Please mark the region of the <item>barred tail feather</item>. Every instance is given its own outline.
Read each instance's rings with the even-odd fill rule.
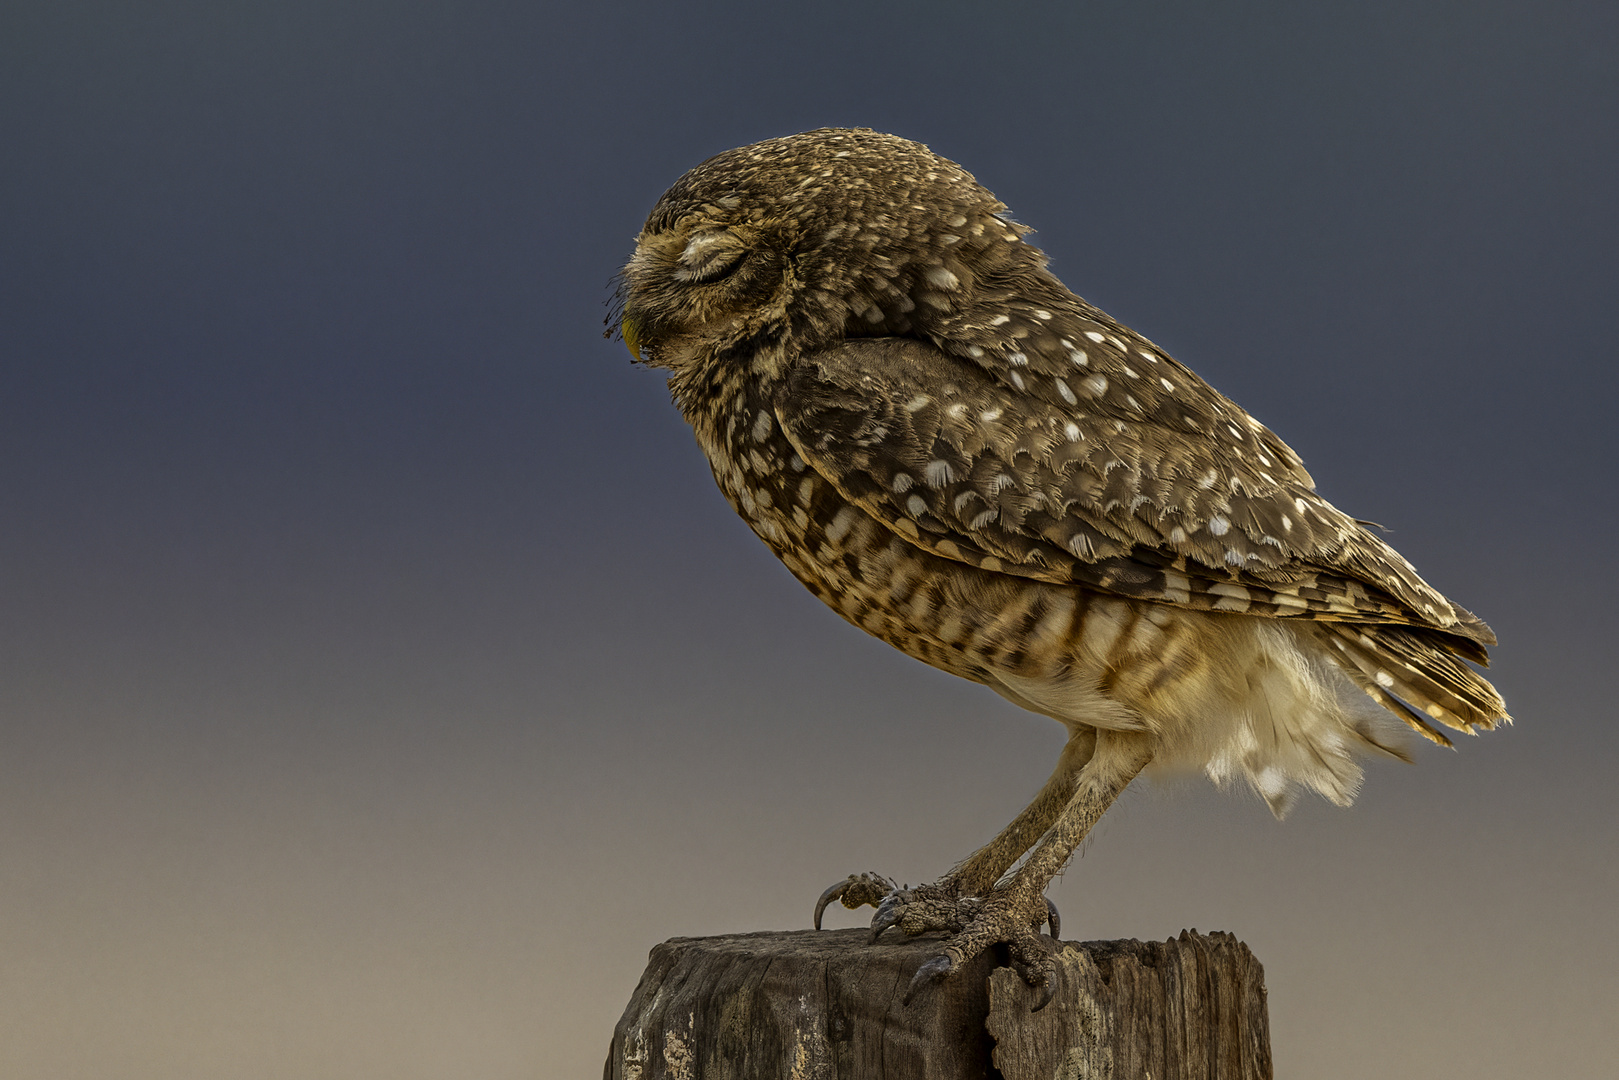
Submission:
[[[1396,626],[1322,622],[1315,624],[1349,676],[1372,698],[1430,740],[1449,747],[1450,740],[1426,720],[1430,717],[1447,727],[1470,734],[1495,728],[1499,722],[1512,722],[1495,687],[1458,658],[1455,638]]]

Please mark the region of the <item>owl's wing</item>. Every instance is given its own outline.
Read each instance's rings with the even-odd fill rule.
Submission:
[[[851,501],[909,541],[940,556],[997,571],[1197,609],[1425,627],[1443,631],[1462,655],[1484,660],[1479,643],[1494,644],[1487,626],[1428,586],[1401,556],[1317,494],[1299,459],[1281,440],[1182,366],[1160,357],[1157,368],[1135,378],[1161,380],[1154,393],[1125,379],[1110,398],[1108,377],[1079,367],[1062,379],[1041,374],[1026,361],[1007,375],[912,338],[853,339],[798,360],[774,403],[778,419],[798,454]]]

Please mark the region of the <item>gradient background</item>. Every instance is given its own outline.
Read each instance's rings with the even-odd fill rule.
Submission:
[[[0,17],[0,1074],[10,1078],[505,1078],[594,1076],[651,946],[668,936],[806,926],[815,894],[853,869],[927,880],[993,833],[1045,779],[1061,729],[868,640],[801,589],[725,506],[660,380],[600,335],[608,284],[652,202],[683,170],[723,148],[822,125],[866,125],[920,139],[967,166],[1032,226],[1070,287],[1160,343],[1289,439],[1339,506],[1380,523],[1434,583],[1492,621],[1502,640],[1496,673],[1519,725],[1406,766],[1376,763],[1352,812],[1308,801],[1285,823],[1200,781],[1129,793],[1054,892],[1072,937],[1167,937],[1188,926],[1237,932],[1265,963],[1279,1076],[1609,1077],[1619,1056],[1618,736],[1613,715],[1619,276],[1619,12],[1612,3],[844,4],[787,12],[756,4],[599,5],[586,14],[543,3],[10,1]]]

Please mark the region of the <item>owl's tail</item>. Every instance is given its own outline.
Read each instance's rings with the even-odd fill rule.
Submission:
[[[1447,736],[1427,721],[1431,718],[1454,730],[1474,734],[1512,721],[1497,690],[1458,656],[1447,634],[1400,626],[1343,622],[1319,622],[1314,625],[1351,679],[1367,694],[1431,741],[1447,746],[1453,745]]]

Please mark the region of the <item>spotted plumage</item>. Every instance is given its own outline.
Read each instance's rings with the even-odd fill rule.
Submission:
[[[689,171],[656,204],[623,275],[621,324],[627,344],[648,364],[670,369],[670,387],[730,503],[801,581],[848,620],[924,662],[973,680],[1070,728],[1070,746],[1045,792],[1000,836],[927,890],[874,892],[870,877],[844,884],[843,902],[882,902],[877,926],[957,929],[956,957],[1004,939],[1033,981],[1040,967],[1025,924],[1045,911],[1033,900],[1116,793],[1144,766],[1202,768],[1217,780],[1246,779],[1280,814],[1301,785],[1347,803],[1360,779],[1357,751],[1403,754],[1391,716],[1443,743],[1440,726],[1469,732],[1507,719],[1500,697],[1470,666],[1495,639],[1483,622],[1433,589],[1390,546],[1318,495],[1300,459],[1280,438],[1155,345],[1068,291],[999,201],[958,166],[907,140],[863,130],[821,130],[726,152]]]

